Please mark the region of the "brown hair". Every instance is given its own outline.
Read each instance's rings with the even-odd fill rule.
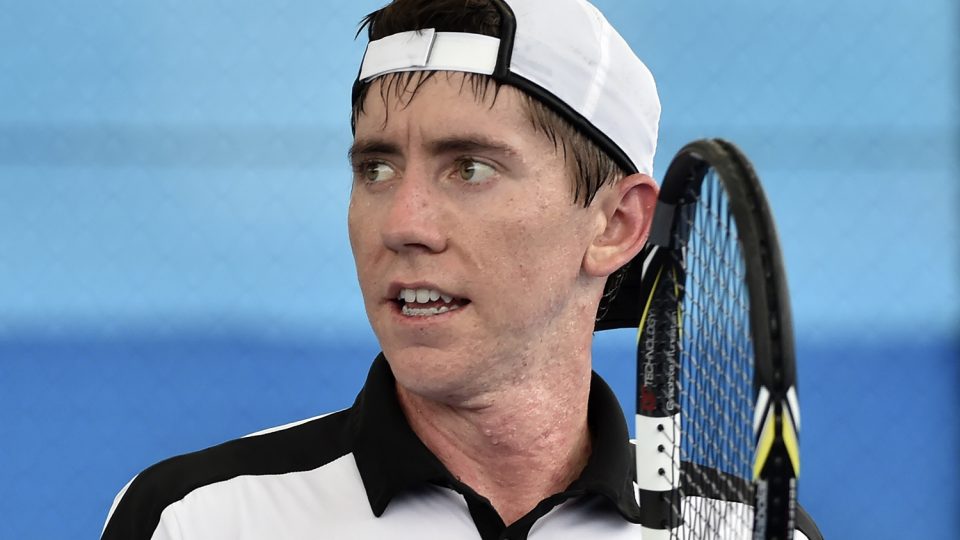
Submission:
[[[393,0],[389,5],[366,16],[361,22],[358,34],[366,27],[371,41],[401,32],[429,28],[439,31],[476,33],[500,38],[501,17],[498,9],[488,0]],[[545,134],[562,154],[573,178],[573,200],[587,207],[603,184],[615,182],[627,174],[622,168],[592,141],[542,102],[522,92],[531,122],[536,130]],[[385,100],[391,93],[411,99],[422,84],[432,76],[434,72],[404,72],[386,75],[380,88],[381,97]],[[492,88],[495,97],[501,85],[488,76],[468,73],[463,82],[471,86],[475,95],[482,100]],[[354,127],[358,116],[364,112],[363,105],[369,85],[362,85],[353,103],[352,120]]]

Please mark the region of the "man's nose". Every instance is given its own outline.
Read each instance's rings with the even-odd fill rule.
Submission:
[[[420,250],[431,252],[440,252],[445,249],[447,236],[440,221],[443,214],[441,195],[428,175],[420,171],[408,169],[403,177],[394,187],[388,211],[382,229],[383,243],[391,250],[399,253]]]

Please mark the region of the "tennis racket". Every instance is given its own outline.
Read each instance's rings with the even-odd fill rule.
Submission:
[[[644,539],[792,539],[796,522],[799,416],[795,379],[795,356],[787,285],[772,215],[753,167],[734,144],[718,139],[694,141],[680,150],[665,174],[647,247],[620,278],[610,284],[596,328],[638,327],[636,445],[638,483]]]

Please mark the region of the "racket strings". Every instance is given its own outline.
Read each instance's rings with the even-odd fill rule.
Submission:
[[[738,233],[729,208],[729,200],[717,175],[711,170],[704,179],[699,194],[688,192],[685,197],[683,215],[675,240],[680,246],[681,260],[677,261],[684,272],[682,283],[675,283],[681,314],[678,369],[682,378],[680,401],[683,412],[680,429],[682,440],[676,446],[687,466],[680,471],[681,508],[674,508],[678,515],[682,515],[684,526],[674,530],[674,538],[734,538],[749,537],[753,516],[749,505],[740,503],[752,500],[751,471],[753,455],[753,432],[752,428],[754,361],[749,319],[749,299],[745,283],[745,266],[740,250]]]
[[[723,442],[747,441],[745,445],[733,445],[737,460],[731,461],[729,454],[721,452],[719,464],[739,463],[747,465],[746,469],[727,471],[734,473],[746,473],[752,456],[750,419],[752,415],[752,370],[749,364],[752,353],[749,339],[748,310],[743,284],[743,267],[735,268],[733,264],[716,265],[716,261],[731,260],[731,255],[740,263],[735,232],[728,230],[723,209],[715,207],[716,203],[706,197],[694,215],[686,265],[688,270],[684,301],[687,328],[693,327],[681,342],[681,358],[686,357],[685,374],[702,376],[689,378],[696,385],[690,396],[703,396],[705,408],[693,418],[703,418],[709,423],[710,433],[717,434],[722,428],[733,429],[734,436],[722,438]],[[714,182],[708,177],[706,194],[709,198]],[[693,406],[700,406],[700,401],[692,400]],[[726,234],[717,239],[719,230]],[[713,410],[724,414],[709,414]]]

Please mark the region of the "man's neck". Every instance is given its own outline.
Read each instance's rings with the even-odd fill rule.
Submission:
[[[525,377],[515,384],[492,393],[477,397],[468,404],[441,403],[412,393],[398,386],[399,401],[413,430],[456,478],[490,501],[505,523],[509,525],[530,511],[544,498],[562,491],[580,475],[590,455],[591,441],[587,423],[587,408],[591,376],[589,360],[567,373],[552,373],[539,377]]]

